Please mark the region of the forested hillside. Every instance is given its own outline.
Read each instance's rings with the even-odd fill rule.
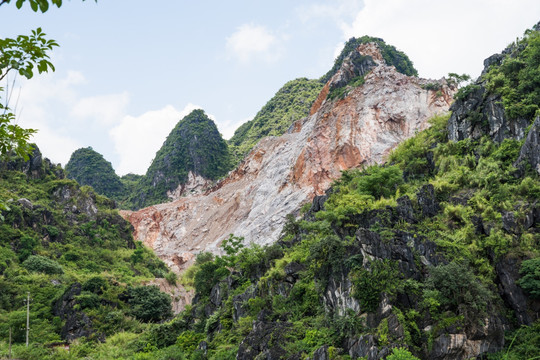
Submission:
[[[108,206],[108,200],[63,178],[61,169],[34,160],[4,164],[2,198],[14,198],[2,224],[2,315],[1,330],[4,338],[9,324],[18,329],[25,316],[22,300],[29,289],[34,295],[36,344],[29,349],[17,344],[17,356],[26,359],[66,359],[81,358],[104,359],[358,359],[460,359],[480,356],[487,359],[530,359],[540,356],[540,209],[537,201],[540,196],[540,113],[537,98],[540,58],[540,32],[532,30],[501,54],[489,58],[482,77],[460,91],[449,115],[431,118],[431,127],[400,145],[390,155],[386,164],[345,171],[326,193],[305,205],[298,220],[291,216],[277,244],[245,247],[233,234],[221,244],[222,256],[201,252],[180,281],[197,292],[192,305],[173,318],[158,292],[136,286],[154,276],[164,276],[164,267],[150,253],[134,245],[124,223]],[[91,322],[92,334],[73,342],[69,353],[45,345],[60,339],[73,339],[68,313]],[[160,311],[149,316],[147,304]],[[16,342],[22,343],[22,332],[17,329]],[[6,343],[2,343],[1,354],[6,354]]]
[[[7,358],[9,333],[11,328],[14,351],[18,358],[31,359],[44,359],[53,349],[53,344],[78,341],[80,356],[90,353],[96,343],[122,331],[142,332],[149,323],[171,318],[171,297],[159,291],[157,287],[143,285],[157,278],[167,277],[172,283],[176,278],[154,254],[134,241],[131,232],[131,225],[119,216],[113,201],[95,193],[90,187],[78,185],[75,181],[66,179],[63,169],[43,159],[37,147],[28,161],[14,159],[0,163],[0,198],[10,207],[1,213],[0,230],[0,357]],[[30,347],[25,349],[26,303],[27,293],[30,297]]]
[[[174,191],[179,185],[187,183],[189,172],[210,180],[216,180],[225,175],[232,169],[232,162],[227,143],[222,137],[213,121],[201,109],[193,111],[179,122],[171,132],[156,155],[145,175],[140,179],[133,193],[129,194],[128,202],[130,207],[139,208],[168,201],[167,192]]]
[[[241,161],[259,140],[267,136],[280,136],[286,132],[293,122],[307,116],[312,105],[323,86],[319,81],[300,78],[288,82],[266,103],[253,119],[241,125],[235,132],[233,136],[228,142],[231,147],[231,151],[234,155],[236,164]]]
[[[93,150],[91,147],[77,149],[72,155],[65,168],[68,178],[75,180],[81,185],[86,185],[90,186],[98,193],[106,196],[112,199],[120,199],[126,192],[126,188],[114,171],[111,163],[105,160],[102,155]]]

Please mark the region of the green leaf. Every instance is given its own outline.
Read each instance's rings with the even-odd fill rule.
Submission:
[[[48,0],[40,0],[39,5],[41,12],[44,13],[48,10],[49,6]]]
[[[16,5],[17,8],[20,9],[22,7],[24,0],[17,0]]]
[[[30,5],[33,11],[36,12],[38,11],[38,4],[36,0],[30,0]]]

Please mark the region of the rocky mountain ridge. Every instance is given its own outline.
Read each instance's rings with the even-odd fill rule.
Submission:
[[[427,119],[448,110],[455,89],[442,80],[437,82],[439,91],[424,89],[423,86],[434,81],[406,76],[385,64],[376,44],[360,45],[343,63],[340,69],[325,85],[309,116],[294,123],[286,134],[280,137],[269,137],[261,140],[236,170],[203,195],[183,198],[170,203],[157,205],[124,215],[134,225],[136,238],[150,247],[171,266],[180,269],[197,253],[204,250],[218,252],[220,242],[231,233],[245,238],[246,243],[266,244],[275,242],[279,237],[287,215],[296,211],[315,196],[323,193],[334,179],[338,178],[343,170],[383,161],[393,147],[428,126]],[[342,90],[341,98],[331,99],[327,96],[333,88]],[[360,86],[346,85],[354,77],[362,77],[364,84]]]

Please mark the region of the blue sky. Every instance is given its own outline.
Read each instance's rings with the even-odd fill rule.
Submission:
[[[144,173],[167,135],[180,118],[199,106],[213,117],[223,135],[228,139],[237,127],[254,116],[284,83],[298,77],[318,78],[330,68],[344,41],[353,36],[371,35],[381,37],[410,56],[422,77],[439,78],[450,72],[467,73],[475,77],[481,72],[483,59],[500,50],[540,19],[540,2],[536,0],[456,0],[451,2],[432,0],[337,0],[329,1],[285,0],[263,1],[113,0],[86,1],[70,0],[59,9],[53,7],[45,14],[33,13],[28,6],[18,11],[13,4],[0,6],[0,37],[11,37],[28,33],[39,26],[61,45],[51,55],[57,71],[52,74],[40,75],[29,81],[16,77],[11,106],[15,107],[20,125],[40,129],[34,139],[48,158],[64,165],[73,151],[80,147],[92,146],[109,160],[120,175],[130,172]]]

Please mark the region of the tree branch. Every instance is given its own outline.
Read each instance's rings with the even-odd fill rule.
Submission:
[[[9,3],[11,1],[9,0],[1,0],[0,2],[0,6],[6,3]]]

